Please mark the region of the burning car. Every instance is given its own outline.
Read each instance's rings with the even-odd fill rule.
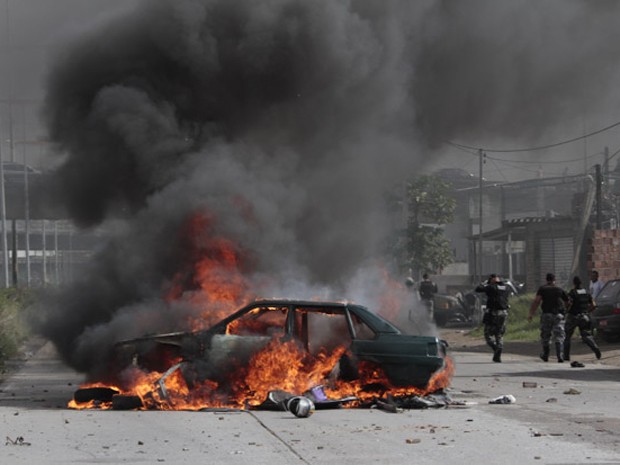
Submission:
[[[205,330],[153,335],[117,343],[118,358],[126,365],[159,374],[157,381],[151,383],[159,386],[159,402],[166,401],[171,389],[168,382],[173,376],[181,378],[184,392],[201,392],[209,398],[208,405],[231,405],[231,399],[238,405],[256,405],[273,389],[301,392],[328,379],[334,380],[333,388],[339,384],[349,390],[363,377],[366,385],[378,380],[394,388],[424,391],[435,374],[442,371],[447,365],[447,343],[435,337],[406,335],[388,321],[363,306],[349,303],[284,300],[259,300],[249,304]],[[365,388],[358,382],[357,391]],[[226,391],[225,398],[217,396]],[[377,378],[379,371],[384,377]]]

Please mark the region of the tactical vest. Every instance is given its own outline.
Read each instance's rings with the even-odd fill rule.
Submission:
[[[435,292],[435,286],[432,282],[428,281],[422,281],[420,284],[419,289],[420,297],[423,299],[432,299]]]
[[[589,293],[585,289],[579,288],[581,289],[574,289],[570,291],[569,295],[572,300],[572,304],[569,313],[576,315],[582,313],[587,313],[590,307],[591,297]]]
[[[507,287],[504,283],[498,283],[489,285],[489,292],[487,292],[487,307],[491,310],[503,310],[508,309],[508,305],[509,291]]]

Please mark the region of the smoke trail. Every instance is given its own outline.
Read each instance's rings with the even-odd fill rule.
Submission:
[[[523,1],[500,6],[474,2],[479,8],[465,8],[461,2],[354,1],[246,0],[149,0],[133,13],[114,20],[84,36],[60,53],[49,76],[46,110],[49,133],[65,158],[57,173],[57,190],[78,225],[120,224],[87,273],[41,316],[43,330],[75,367],[86,371],[105,363],[106,351],[114,341],[154,331],[187,329],[187,320],[198,311],[186,292],[172,304],[164,299],[187,264],[188,243],[179,233],[196,212],[206,212],[214,236],[232,239],[245,259],[243,275],[251,292],[296,297],[338,297],[371,299],[380,292],[376,269],[367,265],[379,256],[392,224],[382,201],[385,188],[419,171],[430,158],[427,144],[472,133],[509,137],[539,129],[552,114],[562,110],[589,74],[584,70],[574,73],[573,59],[587,57],[598,44],[585,42],[577,51],[561,42],[584,13],[607,19],[611,3],[587,8],[583,2],[546,2],[541,19],[522,33],[533,14]],[[609,73],[590,80],[591,90],[608,82]],[[539,50],[539,38],[547,33],[552,39],[548,50]]]

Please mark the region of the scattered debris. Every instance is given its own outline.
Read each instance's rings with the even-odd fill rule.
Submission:
[[[581,368],[586,366],[582,363],[577,361],[574,361],[570,363],[571,367],[577,367]]]
[[[548,399],[544,402],[551,403],[555,403],[559,400],[557,398],[553,397]]]
[[[312,390],[306,391],[303,397],[307,399],[313,403],[315,410],[340,408],[343,403],[353,402],[359,400],[355,397],[347,397],[339,399],[328,399],[321,387],[320,392],[316,389],[314,393]],[[259,405],[249,407],[255,410],[265,410],[288,411],[287,404],[290,399],[297,396],[293,394],[280,390],[274,390],[269,392],[266,399]]]
[[[503,395],[489,401],[490,404],[509,404],[516,403],[516,398],[512,395]]]
[[[563,394],[568,395],[578,395],[582,392],[574,388],[571,388],[563,392]]]
[[[301,418],[305,418],[310,416],[314,413],[315,409],[315,404],[308,398],[304,396],[294,396],[289,399],[286,403],[286,409],[292,413],[297,417]]]
[[[386,402],[379,400],[377,400],[375,404],[376,404],[376,408],[378,408],[385,411],[393,413],[402,413],[403,409],[396,406],[394,403],[390,402]]]
[[[537,386],[538,386],[536,382],[532,382],[524,381],[522,384],[523,388],[537,388]]]
[[[6,439],[5,445],[26,446],[30,446],[31,444],[30,442],[26,442],[22,436],[19,436],[14,440],[7,436]]]
[[[415,439],[406,439],[406,443],[409,444],[417,444],[421,442],[421,440],[417,438],[413,438]]]

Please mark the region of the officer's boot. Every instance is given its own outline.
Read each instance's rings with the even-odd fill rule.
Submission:
[[[600,359],[602,354],[600,350],[591,336],[585,339],[586,344],[589,346],[594,353],[597,359]]]
[[[543,352],[540,354],[540,358],[545,362],[549,361],[548,360],[550,349],[549,345],[543,345]]]
[[[557,342],[555,343],[557,359],[558,363],[562,363],[564,362],[563,355],[563,344],[559,342]]]
[[[488,344],[494,353],[495,352],[497,351],[497,345],[493,342],[488,342]]]
[[[571,344],[570,339],[567,338],[564,343],[563,358],[566,361],[570,361],[570,354]]]
[[[501,357],[502,349],[500,348],[496,348],[494,352],[493,361],[493,362],[500,363],[501,363]]]

